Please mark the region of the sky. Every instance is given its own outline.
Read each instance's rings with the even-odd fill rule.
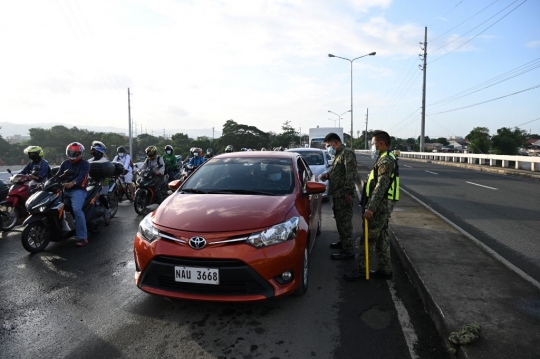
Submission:
[[[368,112],[368,129],[382,129],[399,138],[418,137],[421,131],[422,84],[421,58],[425,27],[427,31],[426,106],[425,135],[432,137],[466,136],[474,127],[487,127],[493,135],[499,127],[517,127],[540,134],[540,1],[536,0],[305,0],[187,0],[21,0],[0,2],[0,122],[38,124],[56,122],[81,128],[89,125],[128,127],[128,87],[131,93],[131,115],[138,133],[168,134],[166,129],[207,129],[209,137],[229,119],[267,131],[279,132],[285,120],[304,134],[311,127],[333,127],[339,123],[349,133],[351,128],[351,76],[351,62],[327,54],[350,59],[376,52],[376,56],[366,56],[352,62],[353,136],[365,129]]]

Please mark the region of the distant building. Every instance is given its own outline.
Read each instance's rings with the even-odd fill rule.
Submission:
[[[443,146],[443,144],[439,143],[425,143],[425,145],[424,146],[426,151],[430,152],[435,151],[439,151]]]
[[[30,136],[24,136],[16,134],[16,135],[6,137],[6,141],[11,144],[22,143],[20,142],[28,141],[30,140]]]

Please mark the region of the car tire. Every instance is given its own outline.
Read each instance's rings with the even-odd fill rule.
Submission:
[[[302,273],[300,273],[300,283],[296,290],[294,294],[297,296],[302,296],[307,292],[309,281],[309,255],[308,251],[309,243],[307,243],[305,248],[304,249],[304,255],[302,267]]]

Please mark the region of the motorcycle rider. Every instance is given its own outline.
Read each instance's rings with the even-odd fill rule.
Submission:
[[[29,192],[32,193],[35,188],[38,184],[43,183],[46,179],[52,175],[50,167],[47,161],[43,157],[43,151],[41,147],[37,146],[29,146],[22,151],[29,156],[30,161],[23,169],[19,174],[25,174],[29,175],[32,179],[29,185]],[[33,171],[38,167],[38,172],[37,174]]]
[[[228,145],[225,150],[226,153],[229,153],[234,152],[234,149],[232,145]]]
[[[193,152],[195,148],[193,146],[189,151],[189,155],[182,161],[182,165],[184,165],[190,161],[193,157]]]
[[[123,164],[124,168],[127,172],[124,176],[124,182],[127,184],[130,191],[130,199],[129,197],[130,202],[133,202],[134,195],[135,191],[135,187],[133,183],[133,165],[131,161],[130,155],[126,153],[126,149],[123,145],[117,148],[117,154],[112,161],[119,162]]]
[[[73,210],[76,229],[77,246],[83,246],[88,244],[87,233],[86,219],[82,208],[86,198],[87,193],[86,189],[88,176],[90,167],[89,162],[83,159],[84,147],[80,142],[71,142],[66,148],[66,153],[67,159],[63,161],[55,177],[59,176],[67,170],[72,170],[75,174],[73,179],[69,182],[64,184],[64,196],[71,198],[71,205]]]
[[[99,141],[93,141],[92,144],[90,153],[94,156],[88,160],[89,163],[96,162],[110,162],[106,155],[106,145]],[[110,220],[110,209],[108,201],[109,178],[101,179],[102,187],[101,195],[105,196],[104,197],[105,217],[105,224],[108,225]]]
[[[193,158],[187,163],[196,167],[195,168],[199,166],[205,162],[205,158],[202,155],[202,149],[200,148],[194,148],[193,154]]]
[[[163,158],[165,165],[165,173],[169,175],[168,181],[171,181],[175,179],[178,173],[179,169],[176,158],[173,154],[174,148],[170,145],[166,145],[165,148],[165,154]]]
[[[208,148],[205,156],[203,157],[207,160],[209,160],[214,157],[214,156],[212,148]]]
[[[156,175],[155,179],[156,183],[156,187],[154,188],[156,196],[156,201],[159,205],[162,202],[163,198],[162,199],[161,189],[163,185],[163,177],[165,173],[165,164],[162,158],[157,154],[157,150],[156,146],[150,145],[145,150],[147,157],[142,166],[140,170],[144,170],[148,168],[152,169]]]

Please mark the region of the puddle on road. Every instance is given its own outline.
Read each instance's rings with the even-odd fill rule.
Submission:
[[[383,309],[380,306],[376,305],[371,308],[364,311],[360,316],[362,321],[367,325],[373,329],[383,329],[387,327],[390,323],[392,317],[391,313],[387,310]]]

